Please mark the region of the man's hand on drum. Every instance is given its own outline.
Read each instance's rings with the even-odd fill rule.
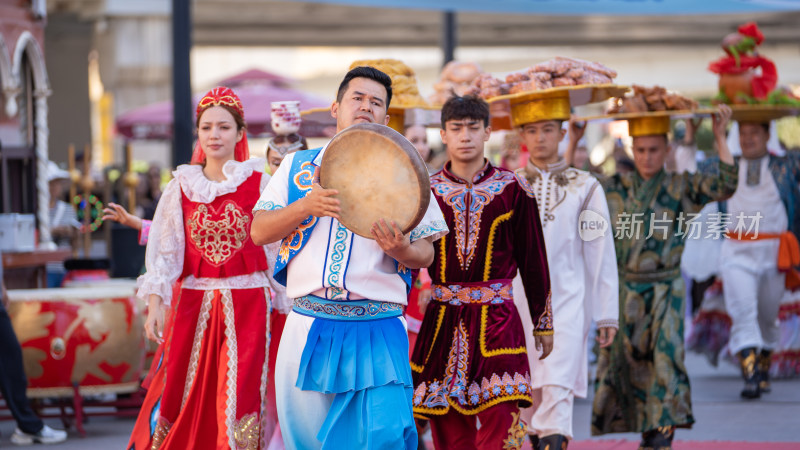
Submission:
[[[144,326],[147,338],[160,344],[163,344],[164,319],[165,316],[163,303],[161,297],[154,295],[150,295],[148,305],[148,312],[146,321]]]
[[[340,207],[340,201],[332,197],[338,194],[337,190],[324,188],[318,183],[314,183],[311,192],[301,200],[303,203],[303,207],[307,215],[312,215],[316,217],[328,216],[339,219]]]
[[[319,167],[317,167],[314,174],[314,179],[311,192],[301,200],[303,203],[303,207],[307,215],[311,215],[318,217],[328,216],[339,219],[340,207],[340,201],[332,196],[338,195],[338,191],[334,189],[325,189],[319,183]]]
[[[393,220],[390,225],[385,219],[381,219],[373,224],[371,232],[376,241],[386,254],[399,261],[403,259],[406,251],[411,245],[409,236],[403,234],[398,225]]]

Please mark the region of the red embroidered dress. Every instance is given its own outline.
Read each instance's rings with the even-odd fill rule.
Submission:
[[[253,169],[263,167],[263,160],[243,162],[230,161],[223,167],[228,179],[220,183],[211,182],[203,176],[200,166],[182,166],[175,172],[176,178],[166,188],[155,217],[148,247],[147,272],[140,281],[140,298],[158,293],[168,305],[170,294],[162,290],[173,278],[181,280],[180,296],[171,302],[172,328],[165,333],[164,353],[156,380],[148,391],[145,406],[141,411],[128,449],[220,449],[264,449],[264,427],[266,398],[269,303],[267,260],[264,247],[254,245],[250,238],[251,212],[268,177]]]
[[[447,414],[451,407],[462,414],[473,415],[501,402],[517,402],[523,408],[531,405],[530,379],[523,328],[513,300],[511,282],[519,269],[529,303],[536,334],[552,334],[549,274],[541,225],[535,199],[527,194],[512,172],[494,167],[488,162],[470,183],[448,172],[449,165],[431,177],[431,188],[451,232],[434,243],[435,257],[429,272],[432,279],[432,300],[427,308],[411,359],[415,390],[413,399],[414,413],[421,416],[437,416]]]

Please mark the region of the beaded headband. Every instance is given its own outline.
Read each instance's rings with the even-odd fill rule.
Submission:
[[[198,117],[200,117],[201,113],[209,107],[223,105],[233,108],[242,118],[244,117],[242,104],[239,98],[230,88],[224,87],[216,87],[209,91],[198,103],[196,112]]]

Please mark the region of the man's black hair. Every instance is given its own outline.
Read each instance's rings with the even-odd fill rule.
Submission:
[[[770,123],[769,121],[765,122],[757,121],[751,122],[739,121],[740,125],[742,124],[740,123],[751,123],[760,125],[764,130],[765,132],[769,134],[770,132]]]
[[[337,93],[337,103],[341,102],[343,97],[349,86],[350,81],[355,78],[366,78],[377,82],[383,85],[385,88],[387,95],[385,106],[388,109],[392,96],[392,83],[391,78],[385,73],[372,67],[362,66],[354,68],[347,73],[339,86]]]
[[[456,96],[449,99],[443,106],[441,112],[441,128],[445,129],[447,121],[456,120],[471,119],[483,121],[484,127],[488,127],[490,115],[488,103],[479,97],[472,95]]]

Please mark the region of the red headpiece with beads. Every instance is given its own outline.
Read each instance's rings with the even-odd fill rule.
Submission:
[[[215,87],[206,94],[198,103],[195,116],[199,119],[205,110],[214,106],[226,106],[232,108],[244,121],[243,107],[240,99],[230,88],[224,87]],[[246,130],[243,130],[243,137],[236,145],[234,151],[234,158],[238,161],[246,161],[249,157],[249,151]],[[206,156],[198,139],[192,156],[191,163],[195,164],[204,163]]]

